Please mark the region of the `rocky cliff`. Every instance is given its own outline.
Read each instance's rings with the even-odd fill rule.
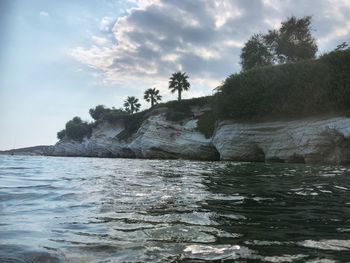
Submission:
[[[289,162],[316,163],[330,163],[335,164],[346,163],[350,163],[350,118],[345,117],[319,118],[306,119],[282,122],[250,123],[237,123],[226,121],[219,123],[212,141],[219,153],[222,160],[248,161],[266,161]]]
[[[125,129],[123,121],[112,124],[105,122],[99,125],[93,130],[91,138],[86,138],[81,142],[65,139],[61,140],[55,145],[51,155],[60,156],[86,156],[109,157],[144,158],[179,158],[205,160],[219,160],[219,154],[213,145],[211,139],[206,139],[204,135],[197,131],[197,119],[193,117],[176,122],[167,120],[165,111],[158,111],[148,116],[144,121],[136,133],[126,140],[118,139],[118,135]]]
[[[335,164],[350,163],[350,118],[344,117],[319,117],[300,120],[253,123],[241,123],[230,121],[218,122],[213,137],[208,139],[197,130],[198,117],[203,112],[197,109],[189,118],[179,121],[171,121],[166,119],[166,110],[154,112],[147,117],[135,134],[131,135],[127,140],[118,139],[118,135],[125,129],[123,122],[117,122],[113,124],[106,122],[101,123],[93,130],[91,138],[86,138],[81,142],[64,139],[56,144],[50,154],[57,156],[87,156],[110,157],[145,158],[177,158],[207,160],[262,161],[315,163],[330,163]]]

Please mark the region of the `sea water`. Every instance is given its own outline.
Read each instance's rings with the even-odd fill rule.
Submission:
[[[314,166],[310,165],[220,162],[203,162],[180,160],[157,160],[8,156],[0,156],[0,262],[203,262],[350,262],[350,167],[336,166]]]

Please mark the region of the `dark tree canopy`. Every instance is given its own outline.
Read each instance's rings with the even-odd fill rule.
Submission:
[[[338,46],[334,49],[335,53],[337,51],[341,51],[350,49],[350,48],[347,42],[342,42],[341,44],[337,45]]]
[[[190,86],[190,82],[189,84],[188,79],[189,78],[186,74],[179,71],[180,72],[173,73],[169,81],[169,89],[170,89],[172,93],[178,92],[178,100],[180,101],[182,96],[181,96],[183,91],[185,91],[189,90]]]
[[[104,114],[111,111],[110,109],[105,107],[104,105],[98,105],[94,108],[91,108],[89,111],[90,116],[95,120],[101,119]]]
[[[92,128],[90,124],[84,121],[82,121],[80,117],[74,117],[74,118],[66,123],[65,134],[68,138],[79,141],[82,141],[84,137],[89,137],[91,136]]]
[[[246,42],[244,47],[242,48],[241,55],[240,54],[242,68],[244,71],[255,67],[260,66],[271,65],[273,61],[273,57],[264,41],[263,35],[259,34],[255,34]]]
[[[311,35],[311,17],[307,16],[299,19],[293,16],[282,22],[279,30],[270,30],[267,34],[263,35],[260,34],[252,36],[242,49],[241,56],[241,64],[244,71],[255,67],[279,63],[293,63],[302,60],[315,58],[317,50],[318,50],[315,38]]]
[[[272,49],[279,63],[283,63],[294,62],[307,59],[311,59],[315,58],[316,53],[318,49],[316,42],[311,33],[311,17],[307,16],[299,19],[293,16],[286,21],[282,22],[282,25],[278,32],[271,31],[267,34],[267,38],[270,38],[270,41],[266,41],[272,43]]]
[[[132,113],[138,112],[142,104],[138,103],[139,100],[133,96],[129,96],[124,102],[125,111],[129,113],[130,114],[134,114]]]
[[[159,93],[159,92],[160,91],[155,88],[149,88],[151,89],[147,89],[144,94],[144,98],[147,102],[151,102],[151,107],[152,107],[160,101],[162,97]]]
[[[62,130],[58,132],[57,133],[57,138],[61,140],[62,139],[66,136],[66,132],[64,128],[63,130]]]

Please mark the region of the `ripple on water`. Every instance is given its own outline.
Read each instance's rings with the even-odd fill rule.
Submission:
[[[301,246],[309,248],[312,248],[324,250],[343,251],[350,250],[350,240],[338,240],[334,239],[336,240],[317,240],[319,241],[311,240],[307,240],[297,243]]]
[[[212,260],[231,260],[241,258],[248,258],[252,252],[248,248],[237,245],[188,245],[184,250],[183,258],[198,259],[209,261]]]
[[[8,244],[0,244],[0,262],[7,263],[61,263],[60,257],[49,253],[42,249],[33,249],[29,247],[25,246],[12,245]]]
[[[350,169],[346,167],[312,166],[283,164],[212,162],[201,162],[178,160],[147,160],[76,158],[12,157],[0,156],[0,242],[6,246],[0,245],[0,263],[7,258],[39,262],[55,262],[57,256],[68,262],[193,262],[213,261],[292,262],[350,262],[349,249],[350,197],[348,193],[350,186]],[[11,248],[13,242],[17,246]]]

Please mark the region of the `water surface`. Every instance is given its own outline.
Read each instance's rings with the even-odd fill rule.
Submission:
[[[200,162],[180,160],[152,160],[42,157],[16,156],[0,156],[0,262],[201,262],[205,260],[214,262],[350,262],[350,167],[338,167],[277,164],[216,162]]]

